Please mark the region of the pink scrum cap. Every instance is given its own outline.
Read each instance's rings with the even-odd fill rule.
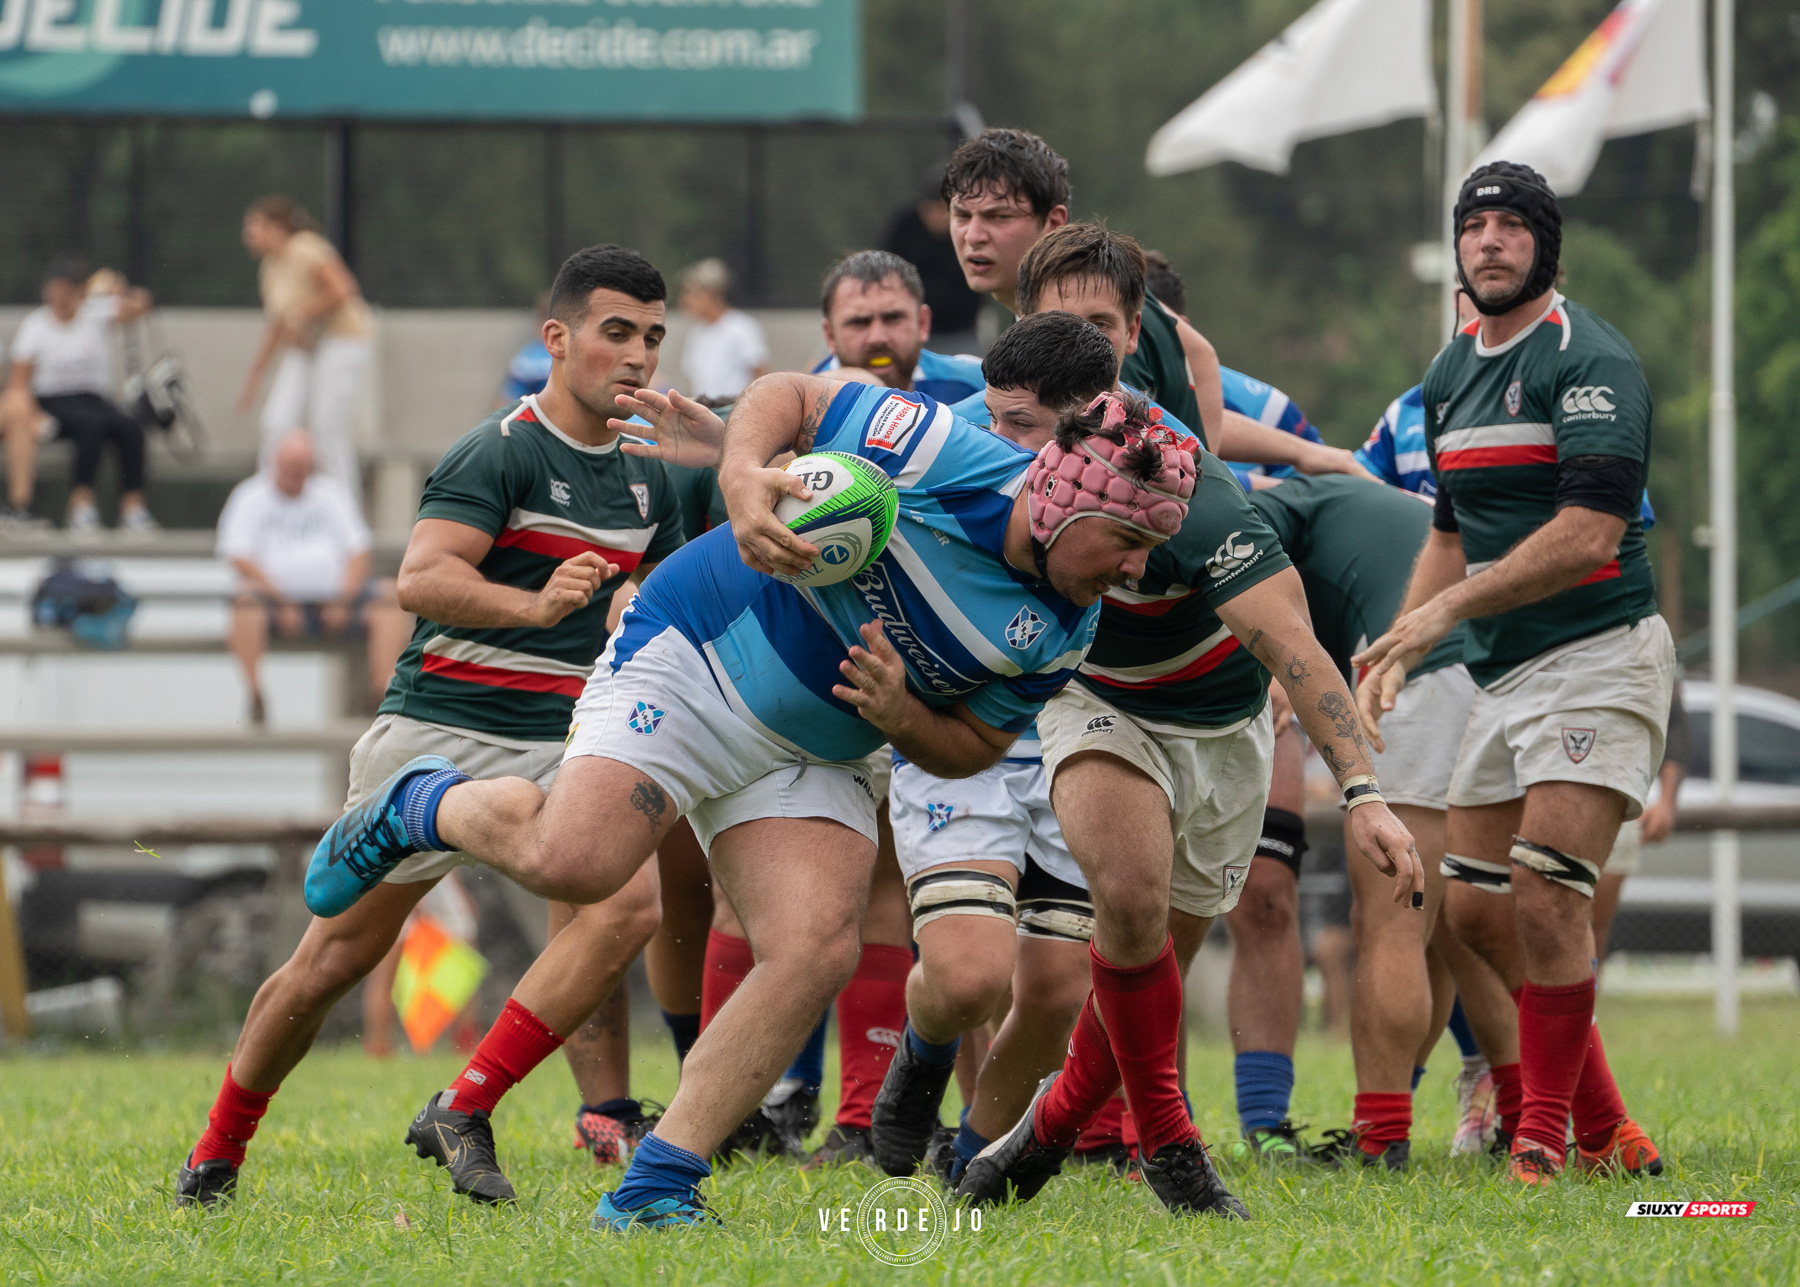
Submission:
[[[1073,520],[1103,516],[1155,537],[1168,538],[1181,528],[1197,480],[1196,441],[1180,438],[1161,423],[1161,408],[1150,406],[1147,420],[1128,416],[1126,400],[1116,392],[1100,395],[1084,411],[1085,416],[1104,405],[1101,430],[1123,429],[1123,443],[1095,433],[1081,440],[1075,451],[1066,451],[1054,441],[1046,445],[1028,468],[1025,482],[1033,538],[1047,548]],[[1161,464],[1157,479],[1161,486],[1151,486],[1121,470],[1126,456],[1145,449],[1160,453]]]

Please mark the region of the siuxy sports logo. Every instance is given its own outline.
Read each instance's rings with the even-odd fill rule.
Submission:
[[[1572,386],[1563,393],[1560,404],[1565,417],[1580,419],[1615,419],[1616,405],[1608,395],[1615,393],[1611,386],[1595,385],[1591,386]]]
[[[655,734],[666,712],[642,701],[634,703],[633,710],[627,722],[632,731],[641,735],[650,736]]]
[[[1232,531],[1206,563],[1208,575],[1215,580],[1230,575],[1255,558],[1259,552],[1254,542],[1236,543],[1242,535],[1241,531]]]
[[[1028,648],[1044,630],[1046,622],[1027,606],[1022,607],[1005,629],[1005,637],[1009,645],[1018,651]]]
[[[1758,1203],[1754,1200],[1740,1201],[1695,1201],[1685,1200],[1645,1201],[1631,1201],[1626,1213],[1627,1217],[1687,1217],[1749,1217]]]

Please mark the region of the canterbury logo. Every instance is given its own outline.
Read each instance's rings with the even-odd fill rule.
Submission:
[[[1253,542],[1234,544],[1241,536],[1241,531],[1234,531],[1226,539],[1207,563],[1208,574],[1215,579],[1223,577],[1234,571],[1256,555],[1258,551]]]
[[[1608,413],[1616,410],[1616,404],[1606,396],[1613,393],[1611,386],[1572,386],[1562,395],[1561,406],[1565,414],[1592,413]]]

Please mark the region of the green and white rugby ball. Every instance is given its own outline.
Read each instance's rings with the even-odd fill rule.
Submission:
[[[813,499],[804,501],[789,495],[781,499],[774,510],[776,519],[820,550],[812,565],[799,575],[778,575],[777,579],[802,587],[837,584],[864,570],[881,555],[890,537],[897,517],[897,490],[887,474],[871,462],[851,454],[826,451],[799,456],[785,467],[786,472],[804,479]]]

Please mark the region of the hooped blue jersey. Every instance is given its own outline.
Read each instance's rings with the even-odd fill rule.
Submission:
[[[1082,609],[1005,561],[1004,536],[1031,454],[1001,438],[955,417],[947,406],[921,394],[848,383],[834,396],[812,448],[853,453],[874,463],[893,479],[899,491],[897,524],[882,555],[860,574],[836,585],[797,588],[744,566],[729,527],[715,529],[664,561],[647,579],[624,618],[611,658],[615,671],[651,639],[673,626],[706,657],[716,682],[734,711],[773,740],[814,760],[845,761],[868,755],[887,738],[830,690],[842,681],[838,668],[866,622],[879,620],[906,667],[909,689],[928,705],[940,707],[959,701],[988,726],[1017,734],[1029,729],[1046,700],[1071,680],[1098,627],[1099,605]]]
[[[1266,383],[1232,369],[1221,366],[1220,372],[1224,407],[1268,427],[1290,433],[1309,441],[1323,443],[1322,437],[1297,405],[1282,391]],[[1248,480],[1254,474],[1278,478],[1292,476],[1295,472],[1290,465],[1234,464],[1229,466],[1247,491],[1252,487]]]
[[[954,404],[973,394],[978,395],[986,388],[980,359],[972,356],[943,354],[927,349],[921,351],[918,362],[913,372],[912,389],[942,403]],[[828,356],[813,368],[814,374],[836,369],[840,364],[835,356]]]

